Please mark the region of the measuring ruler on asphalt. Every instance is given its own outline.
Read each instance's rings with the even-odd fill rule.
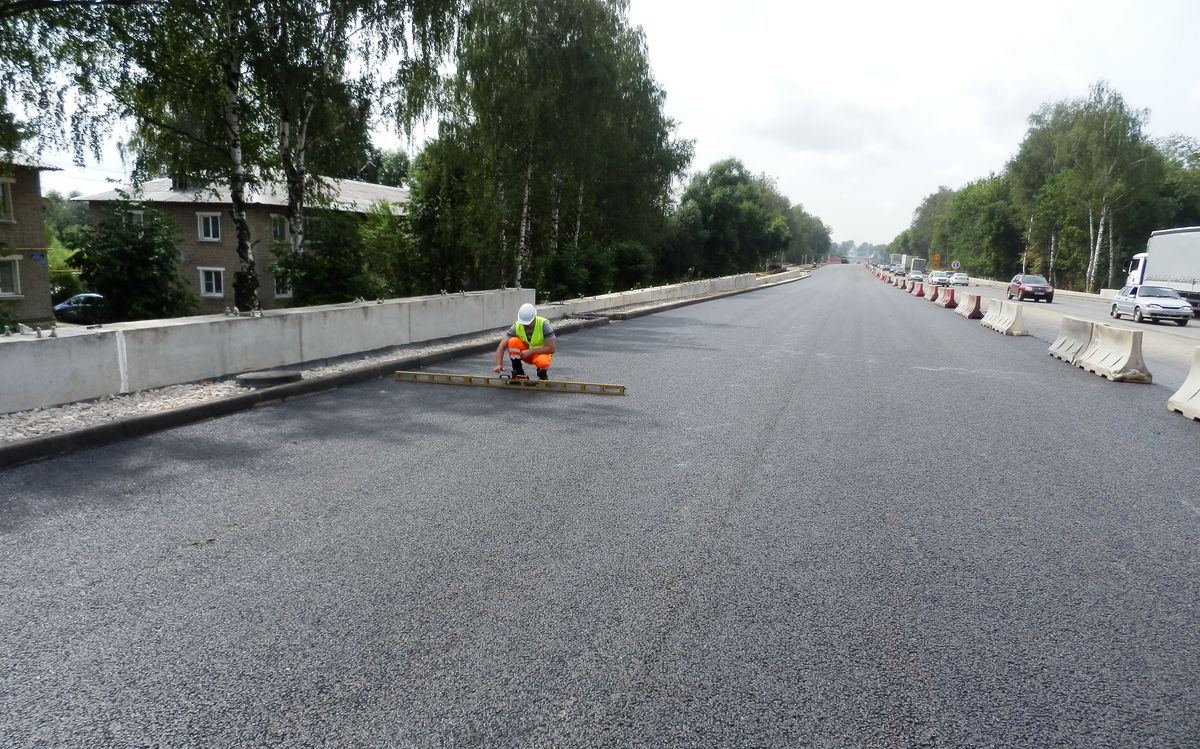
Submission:
[[[506,389],[534,390],[550,392],[606,395],[625,395],[626,385],[550,380],[524,379],[515,379],[508,377],[500,377],[431,372],[395,371],[396,381],[433,384],[499,388]]]

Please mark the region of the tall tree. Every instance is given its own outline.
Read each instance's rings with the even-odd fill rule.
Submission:
[[[186,288],[177,271],[177,228],[170,217],[147,206],[138,206],[142,211],[139,221],[132,220],[131,214],[123,210],[112,211],[96,224],[70,237],[76,251],[70,262],[79,268],[87,287],[105,295],[105,317],[113,322],[175,317],[191,313],[197,301]]]
[[[590,242],[603,246],[655,233],[665,220],[672,182],[690,160],[691,146],[671,138],[673,123],[662,114],[663,93],[651,76],[641,32],[628,26],[625,1],[589,0],[482,0],[473,4],[465,25],[452,103],[445,116],[442,140],[454,140],[471,155],[463,183],[472,201],[489,200],[495,208],[486,243],[499,247],[507,259],[504,278],[518,284],[540,283],[558,254],[575,252]]]
[[[132,0],[53,0],[0,2],[0,151],[16,150],[31,138],[37,151],[46,146],[71,147],[77,160],[82,160],[86,152],[98,153],[108,123],[112,114],[103,97],[98,72],[113,69],[115,59],[104,21],[106,6],[127,4]]]
[[[438,81],[437,66],[451,47],[463,0],[326,0],[316,3],[287,0],[169,0],[124,11],[126,56],[135,63],[123,78],[119,97],[138,124],[137,148],[142,172],[164,172],[229,188],[240,266],[234,282],[238,305],[257,306],[257,279],[253,243],[244,210],[247,188],[277,178],[287,186],[289,237],[294,251],[305,242],[304,205],[326,199],[326,185],[313,172],[336,173],[363,161],[374,102],[397,122],[407,127],[431,100]],[[365,72],[349,77],[351,62]]]
[[[935,228],[939,220],[944,214],[954,191],[947,187],[941,186],[938,191],[927,196],[916,210],[909,231],[909,253],[915,256],[928,258],[934,243]]]
[[[700,275],[720,275],[761,269],[766,260],[785,249],[790,239],[785,213],[789,202],[776,193],[772,184],[763,177],[751,174],[739,160],[730,159],[718,162],[705,171],[694,175],[682,196],[680,209],[681,229],[687,243],[698,248],[695,269]]]

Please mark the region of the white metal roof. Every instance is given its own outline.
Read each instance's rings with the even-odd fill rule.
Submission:
[[[41,163],[29,155],[15,151],[6,151],[0,150],[0,164],[10,164],[15,166],[26,167],[38,170],[49,171],[60,171],[61,168]]]
[[[149,203],[230,203],[228,192],[211,187],[174,189],[170,177],[146,181],[137,191],[130,188],[121,188],[79,197],[74,200],[93,202],[135,201]],[[403,214],[409,198],[409,189],[349,180],[323,179],[330,208],[363,213],[382,200],[397,214]],[[279,207],[288,206],[285,186],[275,183],[268,183],[256,188],[247,190],[246,204]]]

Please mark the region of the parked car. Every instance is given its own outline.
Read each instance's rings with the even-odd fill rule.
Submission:
[[[969,286],[969,277],[966,273],[960,272],[955,272],[951,278],[951,284],[956,285]]]
[[[54,306],[53,313],[56,320],[81,324],[95,324],[103,321],[105,305],[104,297],[97,293],[81,293],[73,296]]]
[[[1019,274],[1014,276],[1007,289],[1007,298],[1011,300],[1015,298],[1019,301],[1030,299],[1037,301],[1043,300],[1050,304],[1053,300],[1054,289],[1043,276],[1031,274]]]
[[[938,270],[929,272],[928,281],[931,285],[950,286],[950,274],[944,271]]]
[[[1181,327],[1187,325],[1193,314],[1193,307],[1173,289],[1165,287],[1139,285],[1125,286],[1117,292],[1110,307],[1110,316],[1119,319],[1122,314],[1130,314],[1136,322],[1142,322],[1147,319],[1156,323],[1160,320],[1173,320]]]

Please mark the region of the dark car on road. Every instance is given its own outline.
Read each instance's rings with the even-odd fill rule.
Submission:
[[[1007,289],[1007,298],[1022,301],[1029,298],[1038,301],[1043,300],[1050,304],[1053,300],[1054,289],[1045,278],[1039,275],[1027,274],[1019,274],[1014,276]]]
[[[73,296],[54,306],[53,310],[56,320],[81,324],[94,324],[102,322],[104,317],[105,303],[104,297],[97,293],[81,293]]]

